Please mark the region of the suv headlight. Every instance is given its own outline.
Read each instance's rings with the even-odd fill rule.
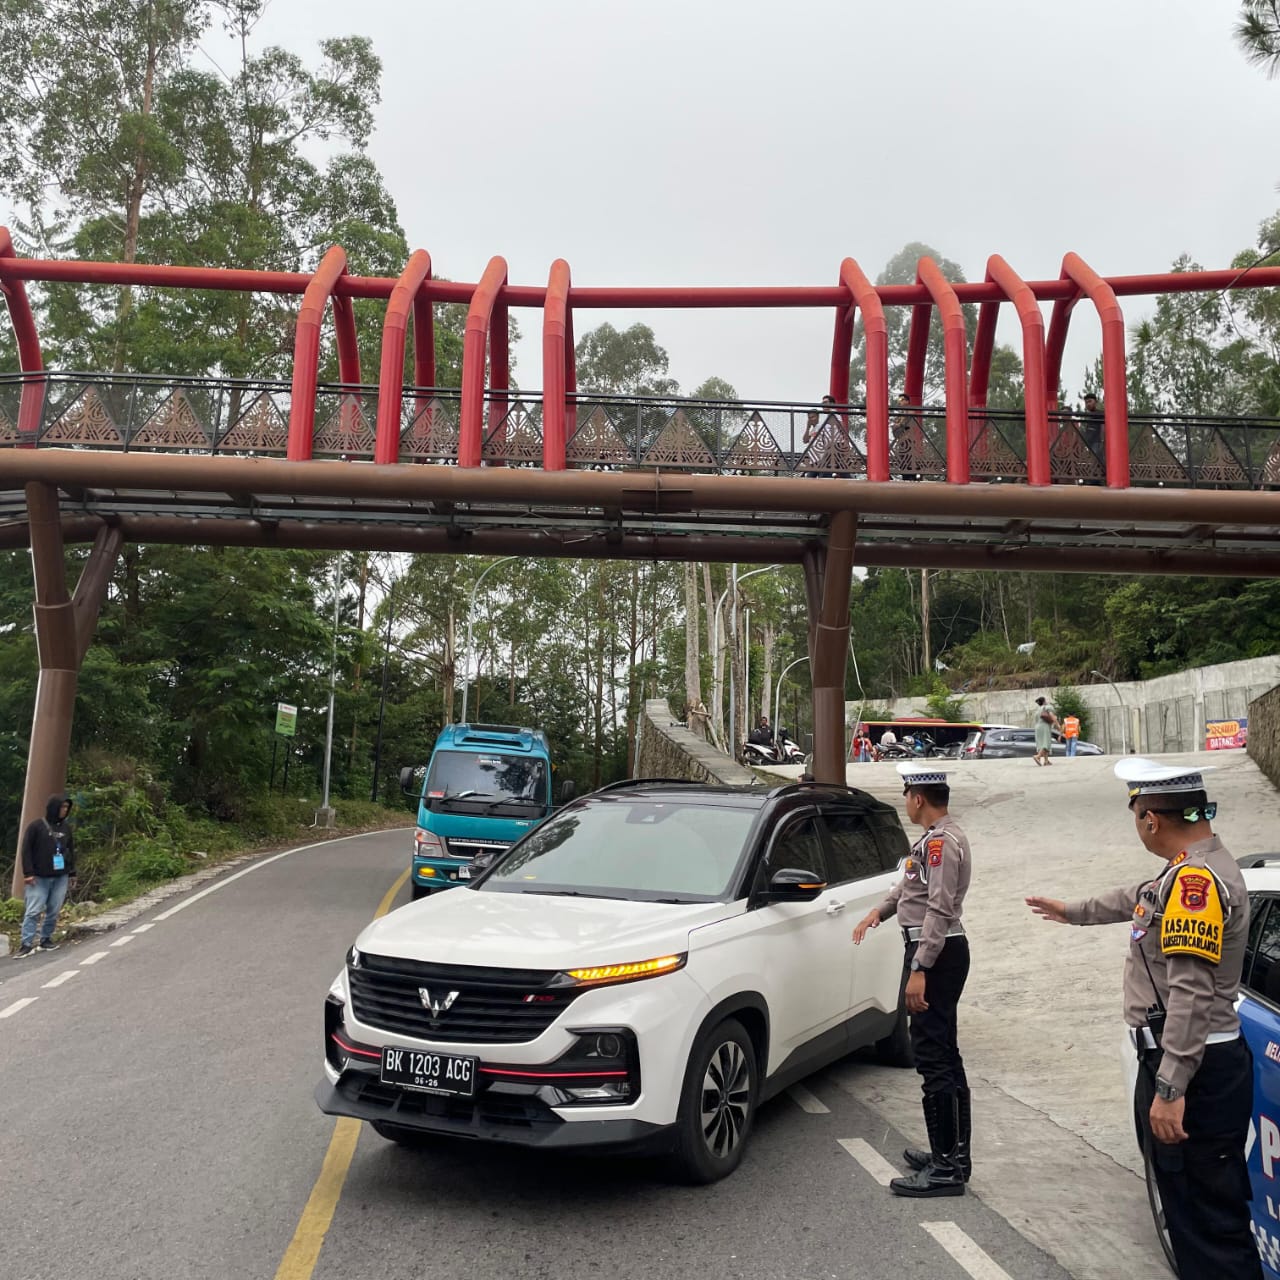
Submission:
[[[563,976],[576,986],[597,986],[627,982],[658,976],[683,968],[687,961],[687,953],[679,953],[638,961],[599,966],[579,968],[563,971]]]

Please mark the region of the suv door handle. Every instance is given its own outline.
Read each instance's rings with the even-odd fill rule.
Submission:
[[[846,904],[843,902],[835,901],[828,904],[825,909],[826,914],[833,916],[844,910]]]

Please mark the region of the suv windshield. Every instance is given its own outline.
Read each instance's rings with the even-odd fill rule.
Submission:
[[[467,799],[534,804],[546,807],[548,792],[545,761],[537,757],[506,755],[498,753],[439,751],[434,755],[425,788],[425,799],[429,802]]]
[[[752,808],[617,797],[592,801],[552,818],[522,840],[477,887],[483,891],[599,896],[654,901],[698,902],[722,900],[730,893],[756,811]]]

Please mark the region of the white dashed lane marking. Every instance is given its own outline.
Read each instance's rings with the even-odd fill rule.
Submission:
[[[43,985],[43,989],[57,988],[79,974],[79,969],[71,969],[63,972],[48,982]]]
[[[872,1147],[864,1139],[838,1139],[839,1143],[849,1155],[853,1157],[880,1185],[887,1186],[892,1179],[902,1174],[891,1165]]]
[[[829,1114],[829,1108],[808,1090],[801,1085],[796,1085],[787,1090],[788,1094],[800,1109],[808,1114]]]
[[[963,1231],[953,1221],[921,1222],[922,1228],[933,1237],[966,1272],[974,1280],[1011,1280],[1009,1274],[1002,1268]]]
[[[154,922],[148,922],[142,924],[131,930],[131,933],[135,935],[144,933],[154,927]]]
[[[121,937],[110,943],[109,946],[114,948],[123,946],[133,941],[134,939],[134,935],[130,934]]]
[[[79,963],[83,966],[94,965],[102,959],[109,957],[109,951],[102,950],[84,959]]]
[[[0,1011],[0,1019],[8,1018],[19,1012],[26,1007],[36,1001],[37,997],[27,997],[16,1001]]]

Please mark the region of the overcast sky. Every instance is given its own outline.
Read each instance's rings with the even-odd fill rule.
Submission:
[[[524,0],[363,0],[273,0],[258,35],[304,53],[326,35],[367,34],[384,63],[383,96],[371,149],[395,198],[411,247],[427,248],[440,275],[474,281],[495,253],[508,259],[512,283],[544,284],[551,261],[564,256],[578,285],[833,284],[842,258],[852,254],[873,278],[905,242],[923,239],[979,280],[991,252],[1000,252],[1027,278],[1057,277],[1064,252],[1074,250],[1105,275],[1163,270],[1182,251],[1215,268],[1254,242],[1259,221],[1280,206],[1280,86],[1246,63],[1231,39],[1235,0],[1080,0],[1054,5],[1027,0],[915,0],[911,4],[839,0]],[[577,332],[606,318],[620,327],[644,318],[670,353],[672,373],[688,391],[711,373],[727,378],[744,398],[813,399],[825,391],[833,319],[828,311],[584,313]],[[1098,349],[1097,321],[1077,311],[1064,377],[1071,392]],[[523,312],[517,376],[525,387],[541,386],[539,313]],[[1011,316],[1001,337],[1019,342]],[[1124,303],[1131,322],[1143,304]]]

